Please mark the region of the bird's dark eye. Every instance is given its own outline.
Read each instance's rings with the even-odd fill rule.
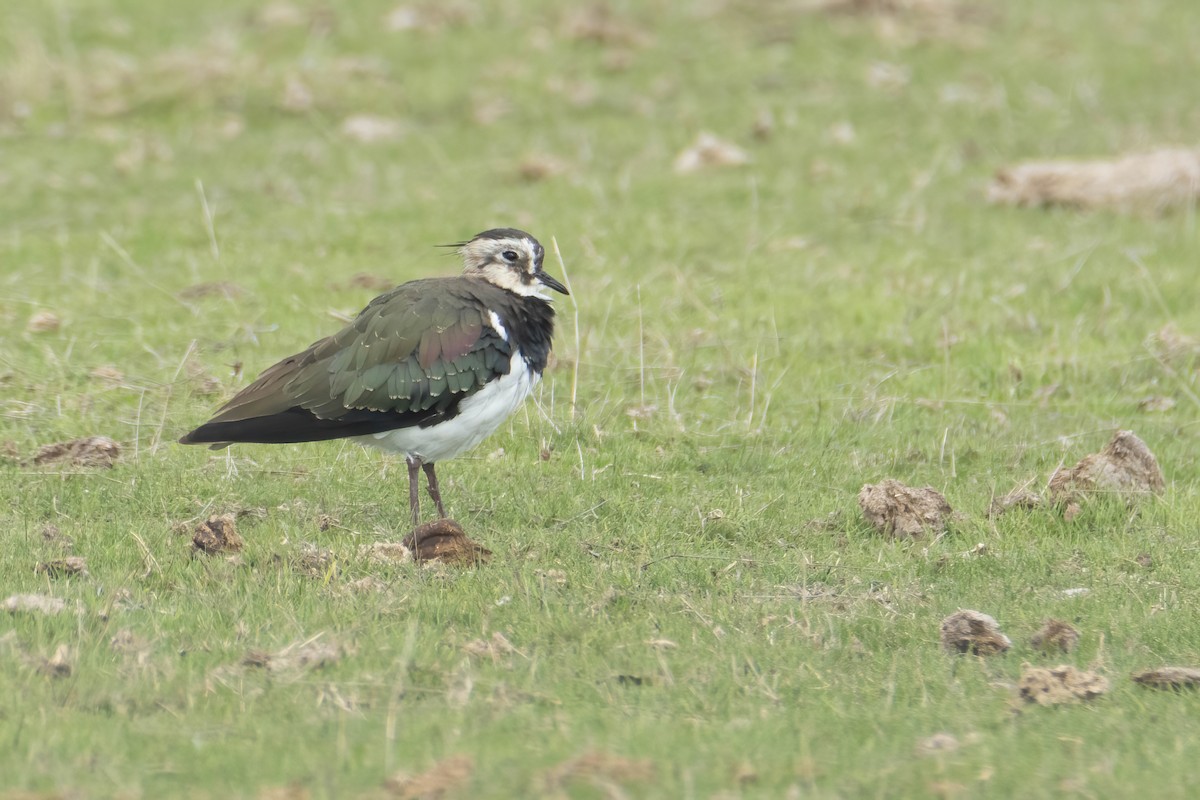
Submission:
[[[515,263],[518,259],[518,255],[515,251],[511,250],[506,250],[501,253],[502,258],[511,263]]]

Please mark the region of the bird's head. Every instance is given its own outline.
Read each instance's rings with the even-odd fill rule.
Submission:
[[[472,239],[456,246],[464,261],[464,274],[479,277],[499,287],[523,296],[535,296],[546,299],[545,288],[568,295],[566,287],[557,280],[543,271],[544,248],[534,237],[520,230],[504,228],[489,230],[475,235]]]

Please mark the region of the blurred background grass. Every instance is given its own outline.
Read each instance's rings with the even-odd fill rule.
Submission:
[[[936,621],[959,605],[976,605],[1021,630],[1053,613],[1087,623],[1078,664],[1098,663],[1116,678],[1156,658],[1194,659],[1199,638],[1185,611],[1195,598],[1197,243],[1194,208],[1160,216],[989,207],[984,190],[996,168],[1026,158],[1100,156],[1196,141],[1200,23],[1189,3],[869,2],[382,3],[220,2],[185,7],[137,0],[58,1],[0,7],[0,439],[6,443],[1,571],[12,591],[52,592],[83,604],[83,618],[11,618],[7,773],[14,788],[106,795],[249,794],[294,782],[322,797],[359,792],[464,751],[476,762],[471,796],[555,793],[546,771],[592,748],[650,760],[655,781],[627,780],[636,795],[861,794],[1127,792],[1148,780],[1158,796],[1182,796],[1189,784],[1187,709],[1122,687],[1101,713],[1080,709],[1021,725],[1004,697],[1028,651],[993,666],[948,662],[935,648]],[[541,393],[505,431],[443,471],[452,513],[498,554],[499,565],[457,577],[378,567],[357,556],[359,543],[403,535],[403,471],[353,446],[247,447],[215,455],[170,444],[263,367],[332,331],[388,283],[457,271],[457,259],[433,246],[510,224],[557,245],[573,288]],[[1068,526],[1053,514],[983,517],[992,496],[1098,449],[1116,427],[1134,428],[1160,457],[1170,486],[1165,499],[1134,511],[1102,504]],[[914,546],[881,542],[856,519],[857,488],[886,476],[940,488],[965,515],[948,538]],[[322,633],[352,652],[319,678],[277,681],[235,668],[250,647],[275,650]],[[240,507],[249,545],[241,564],[192,560],[174,525]],[[27,461],[41,444],[93,434],[112,435],[126,451],[112,472],[33,468]],[[741,150],[749,163],[680,174],[674,162],[705,131]],[[89,562],[91,577],[52,584],[32,566],[57,552],[44,527],[52,524]],[[914,742],[944,727],[981,744],[944,759],[913,759]],[[331,549],[341,568],[311,577],[299,566],[305,543]],[[74,672],[65,682],[38,669],[61,643],[73,648]],[[464,646],[502,630],[518,651],[464,657]],[[109,645],[120,629],[140,637],[131,657]],[[348,595],[352,581],[380,576],[383,588]],[[994,558],[960,558],[982,540]],[[605,791],[576,776],[571,791]]]

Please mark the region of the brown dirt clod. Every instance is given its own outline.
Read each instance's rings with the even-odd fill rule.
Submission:
[[[989,507],[987,514],[991,519],[1015,509],[1031,510],[1041,507],[1044,503],[1042,496],[1030,490],[1023,485],[1015,488],[1002,497],[995,498]]]
[[[953,510],[944,496],[931,487],[913,488],[893,479],[886,479],[877,484],[865,484],[860,491],[858,501],[865,517],[878,531],[892,538],[921,538],[927,533],[942,533]]]
[[[1139,684],[1150,688],[1163,689],[1179,689],[1200,687],[1200,669],[1189,667],[1164,667],[1156,669],[1133,673],[1132,680]]]
[[[91,436],[65,442],[43,445],[33,457],[33,463],[37,465],[64,462],[72,466],[85,467],[98,467],[111,468],[118,459],[122,449],[120,444],[107,436]]]
[[[1083,209],[1107,208],[1123,212],[1148,211],[1158,213],[1194,202],[1200,195],[1200,149],[1164,148],[1148,152],[1129,154],[1112,159],[1033,161],[999,169],[988,189],[988,199],[992,203],[1034,207],[1061,206]]]
[[[1109,685],[1107,678],[1092,672],[1078,669],[1070,665],[1061,665],[1051,668],[1036,667],[1025,665],[1018,686],[1019,697],[1027,702],[1046,706],[1090,700],[1100,696],[1108,691]]]
[[[1076,628],[1067,622],[1055,619],[1047,619],[1043,624],[1042,628],[1031,637],[1030,643],[1033,648],[1048,653],[1055,652],[1068,653],[1075,649],[1080,638],[1080,633]]]
[[[445,563],[466,566],[486,562],[491,558],[491,552],[466,536],[462,528],[456,521],[449,519],[440,519],[420,525],[404,539],[403,545],[412,551],[414,559],[418,562],[441,561]]]
[[[943,619],[941,626],[941,641],[944,649],[953,653],[970,653],[982,656],[994,655],[1007,651],[1011,645],[1011,640],[1001,632],[995,619],[990,616],[974,610],[960,610]]]
[[[244,542],[237,530],[235,518],[233,514],[212,515],[196,527],[193,533],[192,544],[195,551],[213,554],[224,552],[237,552],[243,549]]]
[[[45,562],[39,563],[36,568],[36,573],[45,574],[51,577],[76,576],[88,576],[88,571],[86,561],[83,557],[75,556],[68,556],[63,558],[55,559]]]
[[[1052,501],[1069,509],[1090,495],[1101,493],[1117,494],[1129,501],[1140,495],[1161,492],[1165,486],[1163,473],[1155,457],[1143,440],[1131,431],[1118,431],[1100,452],[1086,456],[1070,469],[1059,468],[1049,480],[1049,494]]]
[[[398,773],[384,781],[384,788],[390,796],[402,800],[429,800],[443,797],[460,789],[470,780],[474,770],[474,760],[465,755],[455,755],[439,761],[427,770],[414,776],[403,773]]]

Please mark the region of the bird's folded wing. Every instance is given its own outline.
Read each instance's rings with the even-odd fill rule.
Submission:
[[[375,299],[347,328],[272,366],[225,405],[210,422],[184,437],[184,442],[303,441],[361,434],[432,422],[452,415],[460,401],[510,369],[511,345],[487,322],[484,304],[429,284],[436,281],[417,281]]]

